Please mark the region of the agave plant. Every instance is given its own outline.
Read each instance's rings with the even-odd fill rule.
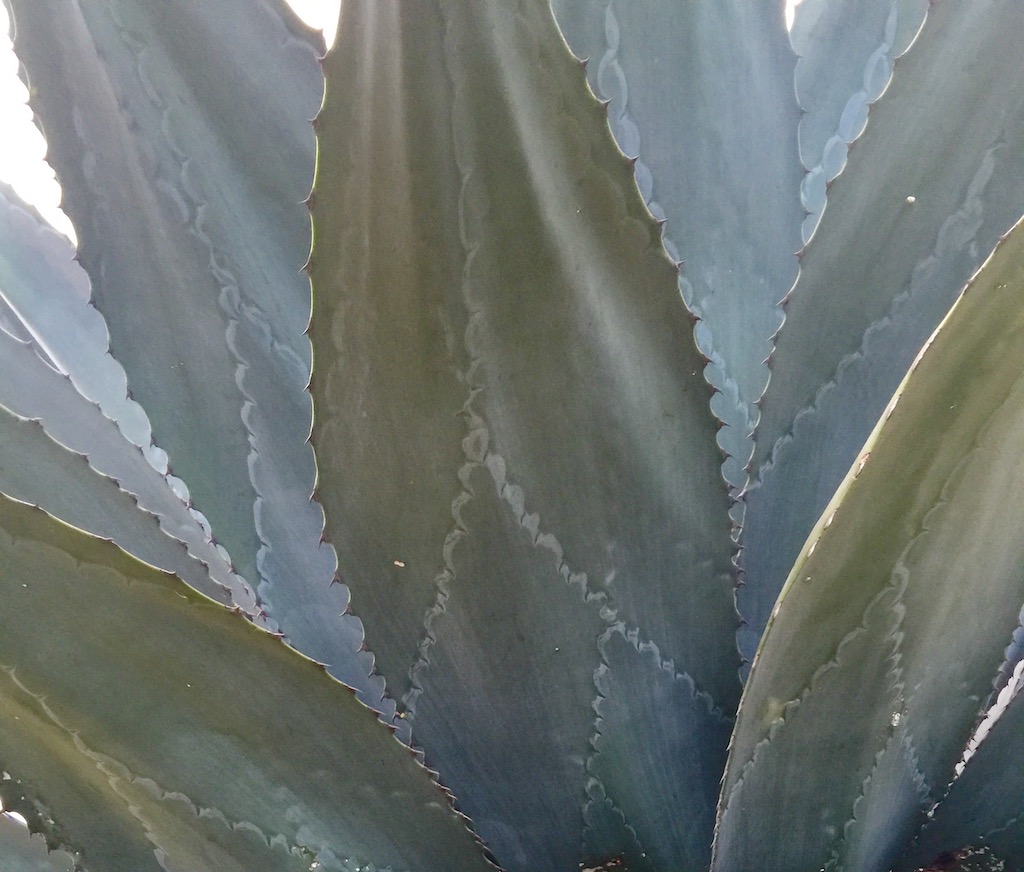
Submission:
[[[277,0],[6,0],[26,83],[80,241],[77,253],[9,190],[0,191],[0,768],[0,867],[19,870],[599,870],[725,872],[1024,867],[1024,770],[1020,769],[1024,483],[1024,230],[1010,230],[1024,212],[1024,68],[1017,57],[1024,7],[1015,0],[804,0],[788,34],[780,3],[646,0],[343,0],[338,42],[330,51]]]

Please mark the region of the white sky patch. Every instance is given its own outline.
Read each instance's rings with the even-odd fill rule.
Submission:
[[[785,0],[784,14],[785,16],[785,23],[788,30],[792,28],[796,8],[803,0]]]
[[[47,220],[74,241],[74,231],[70,222],[59,207],[61,192],[53,171],[44,160],[46,145],[40,132],[33,122],[32,112],[27,105],[28,91],[17,75],[18,65],[9,36],[9,21],[6,9],[0,3],[0,179],[10,184],[22,198],[35,206]]]
[[[327,43],[329,47],[334,41],[337,25],[341,0],[287,0],[296,13],[312,26],[323,30]]]

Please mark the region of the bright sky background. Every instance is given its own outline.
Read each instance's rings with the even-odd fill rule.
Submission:
[[[27,92],[17,75],[17,64],[8,35],[9,23],[6,9],[0,3],[0,179],[13,186],[20,196],[37,207],[44,216],[73,240],[74,232],[69,221],[59,209],[60,191],[52,171],[44,160],[45,144],[38,130],[32,122],[32,115],[27,105]],[[314,26],[323,28],[329,43],[333,40],[341,0],[288,0],[299,15]],[[787,0],[787,19],[791,20],[793,6],[800,0]]]

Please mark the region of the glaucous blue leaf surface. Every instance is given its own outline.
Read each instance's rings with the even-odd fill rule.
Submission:
[[[805,538],[859,450],[914,355],[948,309],[960,289],[1024,209],[1024,71],[1014,58],[1013,35],[1024,23],[1024,9],[1015,3],[990,0],[976,4],[944,3],[933,5],[917,42],[898,63],[889,89],[871,110],[871,121],[829,193],[829,205],[817,236],[806,249],[798,282],[787,303],[757,436],[756,473],[748,495],[741,565],[745,583],[737,600],[746,625],[740,636],[743,655],[751,657],[783,582]],[[958,135],[949,135],[949,118],[958,118]]]
[[[719,443],[729,456],[722,470],[735,489],[744,486],[758,401],[767,382],[772,339],[782,320],[778,304],[796,278],[802,211],[799,199],[800,172],[795,136],[800,114],[793,96],[794,57],[784,30],[781,4],[773,2],[680,3],[669,0],[556,0],[551,5],[574,53],[587,60],[588,81],[598,97],[609,102],[609,122],[620,148],[635,162],[637,185],[654,216],[665,221],[665,245],[672,257],[683,262],[679,286],[689,306],[702,320],[697,329],[697,342],[710,361],[705,374],[718,391],[711,406],[726,426],[718,434]]]
[[[381,669],[412,727],[412,735],[504,866],[534,872],[575,867],[591,821],[606,812],[623,821],[618,852],[629,849],[646,804],[661,802],[705,831],[703,838],[671,838],[665,856],[680,864],[697,843],[707,850],[716,780],[687,776],[704,756],[722,752],[726,736],[708,707],[730,716],[738,691],[729,506],[707,384],[674,267],[635,186],[632,165],[613,145],[604,108],[587,91],[584,71],[564,45],[546,2],[418,3],[345,3],[337,45],[326,58],[326,102],[317,122],[320,148],[313,202],[314,438],[329,535]],[[662,761],[685,785],[673,796],[642,792],[600,748],[627,747],[633,729],[655,731],[669,720],[679,727],[679,756]],[[672,709],[625,722],[611,700],[600,728],[594,720],[605,687],[664,683],[667,675],[677,678]],[[600,639],[621,624],[636,656],[608,660]]]
[[[368,703],[381,707],[382,682],[371,674],[372,656],[361,650],[362,628],[347,612],[348,590],[335,578],[336,556],[321,544],[322,510],[311,500],[316,468],[307,440],[310,426],[308,317],[310,285],[300,270],[309,248],[309,217],[302,203],[311,185],[315,145],[309,123],[322,97],[322,77],[316,60],[323,43],[278,0],[208,4],[119,2],[91,4],[11,0],[17,48],[65,195],[65,206],[81,239],[81,260],[92,280],[94,303],[109,321],[112,354],[126,367],[130,389],[148,411],[158,443],[168,451],[174,471],[189,484],[194,501],[287,638],[359,691]]]
[[[1018,225],[972,282],[915,363],[797,560],[774,612],[744,691],[725,776],[716,837],[715,870],[757,866],[768,869],[820,868],[840,858],[843,869],[884,869],[895,859],[932,804],[943,796],[984,708],[1024,598],[1024,542],[1018,534],[1024,507],[1018,497],[1024,467],[1018,447],[1024,434],[1024,231]],[[876,779],[902,785],[884,822],[875,816],[875,832],[863,833]]]
[[[827,185],[845,169],[850,145],[863,133],[870,116],[870,106],[881,97],[891,82],[896,60],[906,52],[923,25],[929,8],[929,0],[804,0],[795,8],[790,37],[798,59],[795,77],[796,91],[802,112],[799,127],[800,158],[807,171],[801,186],[801,200],[808,214],[803,223],[802,233],[805,244],[811,238],[821,219],[827,200]]]

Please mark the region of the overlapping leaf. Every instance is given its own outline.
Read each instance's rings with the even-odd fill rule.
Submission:
[[[71,245],[7,190],[0,200],[0,295],[10,319],[0,336],[0,354],[6,376],[0,388],[0,425],[5,433],[0,461],[0,491],[40,506],[64,520],[96,534],[114,539],[122,548],[181,577],[209,596],[238,605],[254,617],[258,610],[251,588],[234,572],[222,550],[217,548],[203,519],[185,504],[188,494],[182,483],[167,474],[166,455],[151,442],[148,418],[126,392],[124,372],[108,354],[106,328],[101,316],[88,303],[89,286],[84,274],[73,261]]]
[[[1024,546],[1020,537],[1024,467],[1018,447],[1024,434],[1024,234],[1019,226],[980,272],[915,365],[805,547],[788,580],[753,667],[741,705],[725,778],[716,842],[716,869],[758,868],[786,870],[839,863],[842,869],[887,869],[894,862],[932,802],[942,796],[981,713],[1024,598]],[[884,817],[869,817],[860,796],[872,797],[875,778],[903,784],[903,803]],[[866,820],[874,820],[875,831],[865,832]]]
[[[327,96],[317,123],[320,149],[313,203],[314,432],[329,533],[382,670],[427,754],[503,864],[512,869],[566,869],[577,863],[585,826],[605,801],[584,789],[600,770],[591,759],[634,725],[608,716],[597,741],[593,714],[605,669],[622,669],[614,681],[654,686],[670,661],[681,691],[731,713],[738,692],[728,508],[702,360],[656,225],[636,192],[631,165],[614,147],[603,108],[586,91],[584,72],[566,49],[545,2],[421,3],[345,3],[338,44],[326,60]],[[662,761],[680,776],[678,796],[649,795],[686,817],[716,790],[708,779],[684,779],[694,757],[720,750],[725,735],[696,718],[697,729],[681,732],[680,759]],[[636,646],[651,642],[660,654],[605,663],[598,638],[620,621]],[[681,864],[708,852],[707,824],[670,860]]]
[[[1016,61],[1013,34],[1024,25],[1024,8],[1014,2],[934,4],[917,42],[898,63],[889,89],[871,110],[870,122],[828,194],[829,207],[802,261],[800,278],[788,301],[757,433],[756,482],[748,495],[742,564],[746,581],[738,600],[747,625],[741,649],[750,658],[799,547],[856,455],[917,350],[950,306],[956,294],[1008,227],[1024,212],[1024,72]],[[949,118],[957,117],[960,134],[950,135]]]
[[[1024,862],[1024,790],[1019,763],[1024,708],[1019,693],[1009,704],[934,812],[919,840],[903,859],[900,870],[913,869],[941,854],[955,852],[969,846],[986,846],[1010,868],[1019,868]]]
[[[0,497],[0,589],[5,605],[0,616],[0,765],[20,778],[16,789],[46,811],[49,838],[76,852],[85,867],[100,870],[295,870],[314,862],[324,869],[385,868],[427,870],[486,870],[492,868],[445,795],[413,757],[351,693],[271,635],[195,593],[173,577],[139,563],[110,544],[64,526],[35,508]]]
[[[314,142],[308,121],[319,104],[323,82],[315,57],[322,43],[278,0],[210,4],[117,2],[100,4],[13,1],[16,50],[27,69],[33,105],[51,142],[50,157],[65,189],[65,207],[77,226],[96,305],[109,321],[112,352],[125,367],[132,392],[148,410],[158,440],[235,562],[290,640],[380,705],[382,682],[369,676],[373,658],[359,651],[363,635],[358,621],[345,615],[349,592],[335,580],[336,559],[330,547],[321,547],[322,511],[310,499],[316,471],[307,439],[310,421],[308,340],[303,334],[309,314],[309,283],[299,270],[308,251],[309,219],[301,202],[311,185]]]
[[[0,299],[9,313],[8,331],[34,344],[37,351],[56,369],[69,377],[78,391],[101,408],[106,416],[115,422],[126,437],[144,451],[158,470],[166,472],[166,455],[153,445],[149,421],[141,407],[128,396],[125,373],[109,353],[109,336],[104,318],[89,303],[91,293],[88,278],[75,259],[75,252],[69,241],[46,223],[32,207],[22,201],[12,189],[0,183]]]
[[[799,246],[799,168],[795,137],[800,112],[793,97],[794,58],[782,23],[782,5],[774,2],[680,3],[669,0],[553,0],[553,10],[575,54],[588,59],[588,79],[598,97],[609,102],[609,121],[621,149],[636,160],[636,176],[642,195],[655,216],[666,220],[665,239],[669,254],[683,262],[680,286],[688,304],[702,319],[696,334],[702,350],[711,359],[706,375],[719,392],[711,404],[726,425],[717,437],[729,456],[723,472],[737,488],[746,482],[745,465],[753,449],[750,435],[757,417],[755,404],[767,382],[771,339],[782,320],[777,304],[792,285],[798,267],[793,254]]]
[[[799,125],[800,158],[807,171],[801,185],[801,199],[807,212],[802,231],[805,244],[811,238],[821,219],[827,200],[827,187],[845,168],[850,145],[864,132],[872,104],[884,93],[891,81],[896,61],[905,53],[921,29],[928,12],[929,0],[870,0],[866,3],[844,0],[804,0],[795,9],[791,37],[798,59],[795,77],[796,93],[803,113]]]
[[[258,610],[251,588],[236,574],[180,497],[171,489],[166,478],[154,469],[139,447],[126,440],[114,422],[107,418],[99,407],[82,396],[67,377],[52,369],[31,347],[0,330],[0,365],[6,377],[0,381],[0,406],[4,407],[6,426],[14,426],[7,412],[36,423],[36,433],[5,442],[0,490],[29,499],[101,535],[113,536],[115,530],[100,520],[109,510],[119,514],[122,546],[152,559],[156,554],[151,548],[165,549],[174,542],[156,543],[147,537],[137,539],[126,531],[144,520],[133,516],[139,507],[149,514],[144,522],[154,525],[157,518],[162,530],[151,531],[185,543],[191,556],[206,565],[207,569],[186,568],[186,577],[209,595],[220,598],[230,593],[233,602],[254,616]],[[70,477],[77,477],[68,467],[78,465],[100,473],[91,477],[93,484],[83,493],[64,493],[60,469],[65,469]],[[100,475],[116,481],[116,494],[103,484]],[[105,504],[104,510],[89,511],[92,500]],[[27,475],[33,468],[44,473],[39,479]],[[78,455],[73,458],[50,440]],[[114,510],[111,500],[121,506]],[[175,562],[170,568],[182,568]]]

